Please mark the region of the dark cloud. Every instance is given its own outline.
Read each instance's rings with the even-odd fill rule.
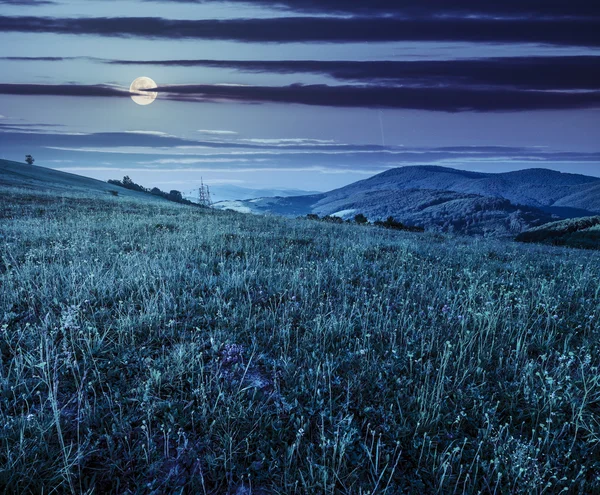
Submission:
[[[46,132],[24,129],[20,126],[0,124],[0,143],[9,146],[20,146],[29,144],[37,146],[56,147],[88,147],[92,148],[119,147],[170,148],[182,146],[191,146],[221,150],[225,149],[255,151],[304,151],[312,148],[321,151],[351,152],[382,151],[383,147],[376,145],[312,145],[308,144],[279,146],[270,144],[258,144],[235,141],[201,140],[185,139],[174,136],[132,131],[133,132],[103,132],[83,134],[75,134],[52,132]]]
[[[9,133],[0,133],[0,144],[4,141],[6,146],[22,146],[26,145],[46,147],[168,147],[191,145],[196,145],[198,142],[170,136],[160,136],[151,134],[120,132],[111,132],[83,134],[20,132],[11,132]]]
[[[327,156],[334,161],[338,155],[342,163],[355,159],[364,161],[365,152],[370,157],[376,157],[381,160],[399,162],[435,162],[463,157],[476,159],[500,157],[516,160],[559,161],[599,161],[600,152],[568,152],[526,147],[488,146],[413,147],[334,143],[329,144],[317,143],[310,140],[302,144],[258,144],[235,139],[230,141],[216,141],[196,140],[139,131],[82,133],[71,134],[53,131],[44,132],[19,128],[26,125],[37,126],[44,126],[48,124],[21,124],[17,127],[0,123],[0,143],[9,147],[20,147],[24,145],[39,147],[70,148],[74,151],[88,148],[95,149],[110,148],[106,153],[113,153],[110,149],[117,147],[160,149],[178,148],[176,155],[156,155],[153,151],[149,153],[142,151],[135,153],[141,159],[148,159],[148,155],[158,160],[171,157],[182,158],[201,158],[211,157],[216,159],[239,156],[250,156],[261,159],[287,156],[290,160],[300,155],[309,158],[314,158]],[[189,147],[202,148],[203,153],[192,152]],[[243,150],[247,151],[249,155],[239,154]],[[206,155],[207,148],[214,150]]]
[[[504,57],[454,60],[384,61],[331,61],[309,60],[225,60],[203,59],[143,60],[109,60],[91,57],[17,57],[7,56],[0,60],[31,62],[56,62],[79,59],[90,60],[115,65],[163,66],[172,67],[205,67],[236,70],[251,73],[267,73],[290,74],[309,73],[332,77],[339,80],[388,84],[392,82],[405,85],[428,86],[448,85],[507,86],[515,88],[548,90],[600,89],[600,56]]]
[[[549,16],[600,16],[600,5],[596,2],[588,0],[498,0],[492,1],[468,0],[371,0],[367,2],[363,0],[279,0],[275,2],[268,0],[228,0],[229,3],[235,3],[258,6],[268,8],[281,8],[297,12],[312,13],[337,14],[347,13],[358,14],[371,14],[436,15],[472,15],[476,14],[494,16],[500,15],[515,16],[544,15]],[[203,3],[219,2],[223,0],[173,0],[182,3]],[[158,2],[165,0],[145,0]]]
[[[600,153],[570,152],[559,152],[526,147],[470,146],[435,148],[420,148],[387,146],[339,144],[328,148],[311,144],[281,147],[265,145],[256,145],[239,142],[226,143],[202,142],[167,136],[118,132],[79,135],[13,132],[0,132],[0,150],[18,155],[19,159],[26,153],[32,153],[42,165],[50,160],[72,161],[79,167],[88,165],[94,167],[108,162],[117,168],[154,168],[169,169],[203,167],[229,170],[234,167],[272,168],[322,167],[332,169],[370,169],[378,171],[401,165],[429,164],[461,165],[471,163],[477,168],[485,167],[492,161],[498,161],[507,166],[522,168],[525,163],[540,166],[555,163],[598,163]],[[178,146],[202,146],[201,152],[185,148]],[[127,153],[115,152],[114,147],[128,147]],[[161,154],[157,155],[155,149],[161,148]]]
[[[109,60],[91,57],[17,57],[7,56],[0,60],[31,62],[37,61],[52,62],[79,59],[89,60],[114,65],[166,66],[171,67],[205,67],[236,70],[251,73],[268,73],[289,74],[312,73],[347,81],[424,86],[452,85],[457,86],[505,86],[524,89],[557,90],[580,89],[600,89],[600,56],[505,57],[451,60],[386,61],[331,61],[309,60],[219,60],[209,59],[137,60]]]
[[[71,85],[73,84],[57,85],[29,84],[0,84],[0,94],[19,95],[39,95],[62,96],[79,96],[96,97],[119,96],[130,96],[129,91],[120,90],[109,86],[97,85]]]
[[[287,17],[264,19],[180,20],[158,18],[65,18],[0,16],[0,31],[10,32],[80,34],[126,37],[138,37],[176,39],[187,38],[252,42],[373,42],[418,41],[509,42],[529,42],[559,45],[600,46],[600,27],[597,19],[549,19],[534,17],[523,19],[442,18],[431,17],[421,18],[382,18],[362,17],[340,18],[316,17]]]
[[[63,127],[63,124],[28,123],[22,123],[16,122],[6,123],[0,122],[0,132],[10,131],[25,132],[45,132],[45,128],[52,128]]]
[[[8,56],[6,57],[0,57],[0,60],[11,61],[21,61],[25,62],[38,61],[48,61],[53,62],[58,61],[73,60],[79,57],[26,57]]]
[[[51,5],[55,5],[57,2],[50,0],[0,0],[0,5],[28,6],[38,6]]]
[[[321,61],[299,60],[265,61],[250,60],[244,61],[220,60],[159,60],[153,61],[111,60],[106,63],[125,65],[147,65],[225,68],[249,72],[262,72],[287,74],[298,73],[314,73],[332,77],[341,80],[377,82],[385,81],[411,85],[432,86],[441,84],[507,86],[531,89],[600,89],[600,57],[589,56],[551,57],[494,58],[466,60],[418,61]]]
[[[409,109],[450,112],[472,111],[483,112],[593,108],[600,107],[600,91],[539,91],[496,89],[476,89],[444,86],[436,87],[405,87],[374,85],[347,85],[341,86],[292,84],[287,86],[194,85],[163,86],[152,90],[163,93],[163,98],[193,102],[219,102],[223,101],[249,103],[275,103],[298,104],[334,107],[355,107]],[[80,96],[95,97],[128,96],[130,92],[106,86],[10,84],[0,84],[0,94],[25,95]]]
[[[487,112],[586,108],[600,106],[600,92],[526,91],[519,90],[491,89],[486,90],[450,87],[422,88],[379,86],[292,85],[275,87],[224,85],[183,85],[160,87],[153,91],[166,92],[171,98],[194,101],[219,101],[223,100],[261,103],[265,102],[327,106],[332,107],[356,107],[414,109],[449,112],[472,111]]]

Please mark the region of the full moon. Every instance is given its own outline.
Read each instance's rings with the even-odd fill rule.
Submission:
[[[139,105],[149,105],[157,98],[158,94],[157,92],[141,91],[140,90],[157,88],[157,84],[149,77],[139,77],[133,81],[130,87],[130,91],[132,100]]]

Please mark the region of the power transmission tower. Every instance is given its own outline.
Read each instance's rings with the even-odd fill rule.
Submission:
[[[199,189],[198,198],[198,203],[201,205],[209,208],[213,206],[212,200],[211,199],[209,187],[203,183],[203,179],[201,177],[201,184]]]

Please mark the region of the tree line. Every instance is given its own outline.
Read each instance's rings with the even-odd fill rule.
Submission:
[[[378,220],[372,223],[368,219],[364,214],[360,213],[354,216],[354,219],[349,219],[345,221],[340,217],[327,215],[327,216],[320,217],[316,214],[308,214],[305,218],[309,220],[340,224],[345,223],[354,223],[360,225],[371,225],[388,229],[415,232],[424,232],[425,230],[423,227],[406,225],[396,220],[390,215],[385,221],[381,220]]]
[[[146,188],[136,183],[128,176],[124,176],[123,180],[115,180],[111,179],[107,181],[110,184],[131,190],[150,194],[161,197],[169,201],[187,205],[202,206],[184,198],[181,192],[177,190],[172,190],[168,192],[163,191],[156,187],[151,188]]]

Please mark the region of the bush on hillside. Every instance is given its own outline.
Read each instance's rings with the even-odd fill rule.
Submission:
[[[422,227],[405,225],[401,222],[397,221],[391,216],[384,221],[375,221],[374,225],[389,229],[406,231],[415,232],[423,232],[426,230]]]
[[[328,223],[341,224],[345,223],[344,222],[344,221],[341,217],[326,215],[328,216],[324,216],[321,220]]]
[[[356,215],[355,215],[354,219],[355,223],[360,224],[368,224],[368,220],[366,216],[364,214],[360,213]]]

